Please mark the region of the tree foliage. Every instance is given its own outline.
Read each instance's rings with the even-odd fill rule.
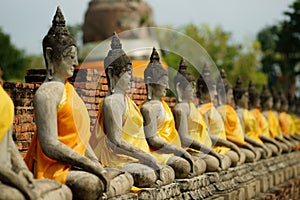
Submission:
[[[300,68],[299,64],[300,58],[300,47],[299,49],[300,41],[300,0],[296,0],[293,4],[289,6],[289,11],[284,12],[285,20],[281,21],[277,24],[268,26],[263,29],[258,33],[257,37],[261,44],[263,53],[262,59],[263,69],[268,75],[269,79],[269,86],[275,86],[276,89],[286,91],[293,95],[295,94],[296,87],[296,77],[299,73]]]
[[[206,24],[198,26],[194,24],[189,24],[179,28],[178,31],[186,35],[194,40],[198,43],[203,47],[214,62],[219,70],[223,68],[226,71],[228,80],[234,85],[238,76],[241,76],[242,80],[244,80],[244,85],[246,86],[250,80],[253,80],[256,86],[260,87],[267,82],[267,77],[261,70],[260,65],[261,67],[260,58],[261,54],[260,47],[260,43],[257,41],[246,40],[243,44],[236,44],[231,41],[231,33],[225,31],[219,26],[212,28]],[[169,66],[177,69],[180,59],[179,55],[170,53],[164,55],[164,58],[167,62]],[[185,49],[182,51],[193,51],[179,41],[173,40],[169,38],[162,38],[161,41],[171,40],[170,43],[178,48]],[[195,74],[198,73],[192,70],[190,70]],[[195,77],[199,77],[196,74]]]
[[[28,58],[24,55],[24,51],[18,49],[12,44],[10,40],[10,36],[6,34],[0,29],[0,68],[3,72],[3,76],[2,78],[6,81],[17,81],[24,80],[26,66],[29,62],[29,58]]]

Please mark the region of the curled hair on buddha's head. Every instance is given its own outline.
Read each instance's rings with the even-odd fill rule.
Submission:
[[[197,82],[197,95],[202,101],[203,96],[209,95],[209,92],[217,88],[212,88],[215,87],[216,87],[216,83],[211,76],[211,72],[207,64],[205,64],[203,68],[200,76]]]
[[[174,85],[176,89],[177,100],[180,102],[181,102],[181,94],[178,94],[180,89],[182,90],[186,89],[189,84],[195,82],[195,78],[194,77],[187,69],[187,67],[188,67],[186,62],[182,57],[181,59],[178,71],[175,77],[174,78]]]
[[[104,61],[104,65],[106,76],[108,81],[109,89],[109,93],[114,93],[114,86],[115,84],[113,78],[114,76],[119,77],[122,73],[123,72],[132,70],[132,64],[130,59],[126,54],[122,48],[122,45],[118,36],[114,31],[111,42],[111,50],[109,50],[108,54],[105,58]]]
[[[149,101],[150,100],[152,94],[150,93],[149,86],[154,85],[159,85],[161,84],[160,81],[164,76],[167,76],[168,78],[168,73],[163,67],[160,62],[160,58],[158,53],[155,48],[154,46],[150,57],[150,61],[146,68],[144,72],[144,79],[146,86],[146,88],[148,95],[147,97]]]
[[[53,66],[50,66],[50,63],[55,62],[53,63],[59,62],[64,51],[66,49],[71,46],[75,46],[76,48],[76,41],[71,35],[68,29],[67,29],[64,17],[59,6],[58,6],[55,14],[52,21],[52,25],[49,30],[47,34],[43,39],[42,43],[43,49],[43,53],[47,70],[47,76],[50,81],[53,78],[54,70]]]
[[[235,88],[234,86],[233,91],[234,101],[237,103],[247,91],[243,86],[243,84],[240,76],[238,76],[238,79],[237,77]]]
[[[248,88],[249,100],[249,105],[250,109],[255,107],[257,103],[260,99],[260,97],[259,93],[254,85],[253,84],[251,79],[249,82]]]

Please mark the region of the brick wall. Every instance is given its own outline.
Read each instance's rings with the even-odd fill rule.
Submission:
[[[40,70],[28,70],[25,77],[26,83],[18,83],[5,82],[3,86],[13,100],[15,107],[15,115],[13,131],[13,138],[22,156],[25,156],[29,146],[32,137],[36,129],[36,126],[34,118],[34,112],[33,99],[36,91],[45,78],[46,71],[42,69]],[[75,71],[73,78],[68,79],[74,86],[79,95],[85,103],[89,113],[91,122],[91,132],[97,119],[99,103],[103,100],[106,95],[108,90],[108,86],[105,74],[101,71],[94,69],[83,69]],[[138,106],[146,100],[146,88],[143,79],[135,78],[128,93],[128,94]],[[165,99],[172,109],[175,104],[176,98],[165,97]]]

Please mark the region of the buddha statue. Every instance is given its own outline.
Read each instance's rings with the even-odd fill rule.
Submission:
[[[269,133],[270,133],[269,137],[277,140],[280,145],[282,152],[289,152],[291,151],[291,147],[289,146],[287,141],[283,138],[283,135],[279,124],[279,120],[276,117],[276,115],[274,111],[273,110],[273,96],[265,84],[261,93],[260,99],[261,99],[262,114],[264,115],[268,122],[269,128]]]
[[[270,138],[269,125],[267,121],[267,120],[260,110],[261,109],[260,102],[260,97],[259,93],[256,88],[250,80],[248,87],[249,100],[248,103],[249,110],[254,116],[256,118],[257,128],[256,130],[258,133],[259,138],[263,141],[266,146],[272,151],[272,155],[279,155],[281,151],[282,151],[280,146],[276,140],[271,137]]]
[[[222,68],[221,73],[221,74],[218,85],[218,91],[220,96],[226,96],[226,99],[225,106],[222,101],[221,104],[217,109],[222,117],[224,123],[227,140],[228,140],[236,144],[244,154],[245,158],[244,162],[252,162],[256,160],[257,160],[258,156],[256,153],[257,152],[252,145],[245,141],[245,138],[240,120],[236,112],[232,106],[233,105],[235,105],[233,93],[233,89],[231,85],[228,81],[225,72]],[[227,94],[222,94],[224,92]]]
[[[202,72],[202,76],[198,79],[197,84],[197,97],[199,98],[199,102],[198,108],[199,112],[203,115],[206,122],[208,132],[213,144],[213,149],[218,153],[225,156],[230,158],[232,168],[238,164],[241,157],[241,152],[237,145],[227,140],[226,135],[223,119],[217,110],[213,102],[212,102],[217,95],[217,90],[216,82],[212,79],[210,71],[207,65],[204,65]],[[212,98],[210,95],[210,91],[213,93]]]
[[[168,105],[163,99],[169,86],[168,83],[168,74],[159,61],[159,55],[154,47],[150,58],[150,62],[144,72],[144,79],[147,91],[147,99],[140,109],[144,120],[144,131],[149,145],[152,151],[154,151],[174,154],[174,156],[169,159],[167,163],[169,165],[174,169],[176,178],[179,176],[183,178],[191,177],[202,174],[206,169],[206,164],[202,159],[193,156],[184,149],[182,147],[181,141],[175,126],[174,118],[171,110]]]
[[[272,154],[271,150],[265,146],[262,140],[260,139],[259,134],[259,129],[258,125],[257,120],[253,114],[248,110],[249,106],[248,107],[249,101],[249,96],[248,89],[246,88],[242,85],[242,81],[240,77],[238,77],[236,83],[236,84],[233,90],[234,100],[236,103],[236,112],[239,117],[243,129],[245,140],[246,141],[250,144],[254,146],[255,150],[257,150],[256,154],[260,154],[262,158],[267,158],[271,156]]]
[[[23,200],[28,199],[32,200],[39,199],[49,200],[51,199],[72,200],[72,195],[71,190],[66,186],[62,184],[52,180],[48,179],[38,180],[33,178],[33,175],[28,169],[13,140],[12,135],[14,111],[14,106],[12,101],[8,95],[2,87],[2,83],[0,81],[0,97],[1,101],[0,108],[0,152],[1,150],[0,159],[1,164],[0,171],[0,199],[6,199]]]
[[[34,102],[37,130],[33,137],[28,151],[25,160],[29,168],[34,174],[35,178],[41,179],[46,178],[52,179],[58,181],[67,185],[72,191],[74,199],[97,199],[101,197],[107,198],[123,194],[129,192],[133,183],[131,175],[114,168],[104,167],[100,164],[97,158],[89,144],[90,134],[90,119],[85,105],[74,88],[66,79],[72,77],[74,69],[78,65],[76,43],[66,27],[63,15],[59,7],[58,7],[52,22],[52,26],[43,40],[43,51],[47,72],[46,78],[37,91],[34,97]]]
[[[173,182],[175,174],[172,168],[165,164],[172,155],[162,154],[155,152],[151,152],[146,140],[143,127],[143,118],[137,105],[126,95],[126,91],[130,89],[132,78],[132,65],[130,59],[123,50],[119,39],[116,33],[113,34],[111,45],[111,49],[104,61],[106,76],[108,81],[109,89],[108,94],[100,104],[98,116],[98,123],[96,123],[91,142],[92,147],[99,160],[103,165],[121,168],[125,171],[131,173],[134,179],[134,186],[133,191],[137,191],[144,187],[157,187],[169,184]]]

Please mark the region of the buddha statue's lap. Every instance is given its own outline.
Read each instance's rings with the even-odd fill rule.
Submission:
[[[76,43],[66,27],[64,18],[59,8],[57,8],[50,30],[43,40],[43,49],[47,72],[46,80],[41,85],[37,91],[34,98],[34,102],[37,130],[33,137],[27,154],[25,160],[30,170],[34,172],[34,176],[39,179],[47,178],[56,180],[67,185],[72,191],[74,199],[97,199],[102,196],[110,197],[129,192],[134,180],[129,174],[112,168],[103,168],[89,145],[90,133],[90,122],[88,113],[84,103],[77,93],[73,86],[66,80],[73,75],[74,68],[78,65]],[[117,183],[123,181],[123,186]]]

